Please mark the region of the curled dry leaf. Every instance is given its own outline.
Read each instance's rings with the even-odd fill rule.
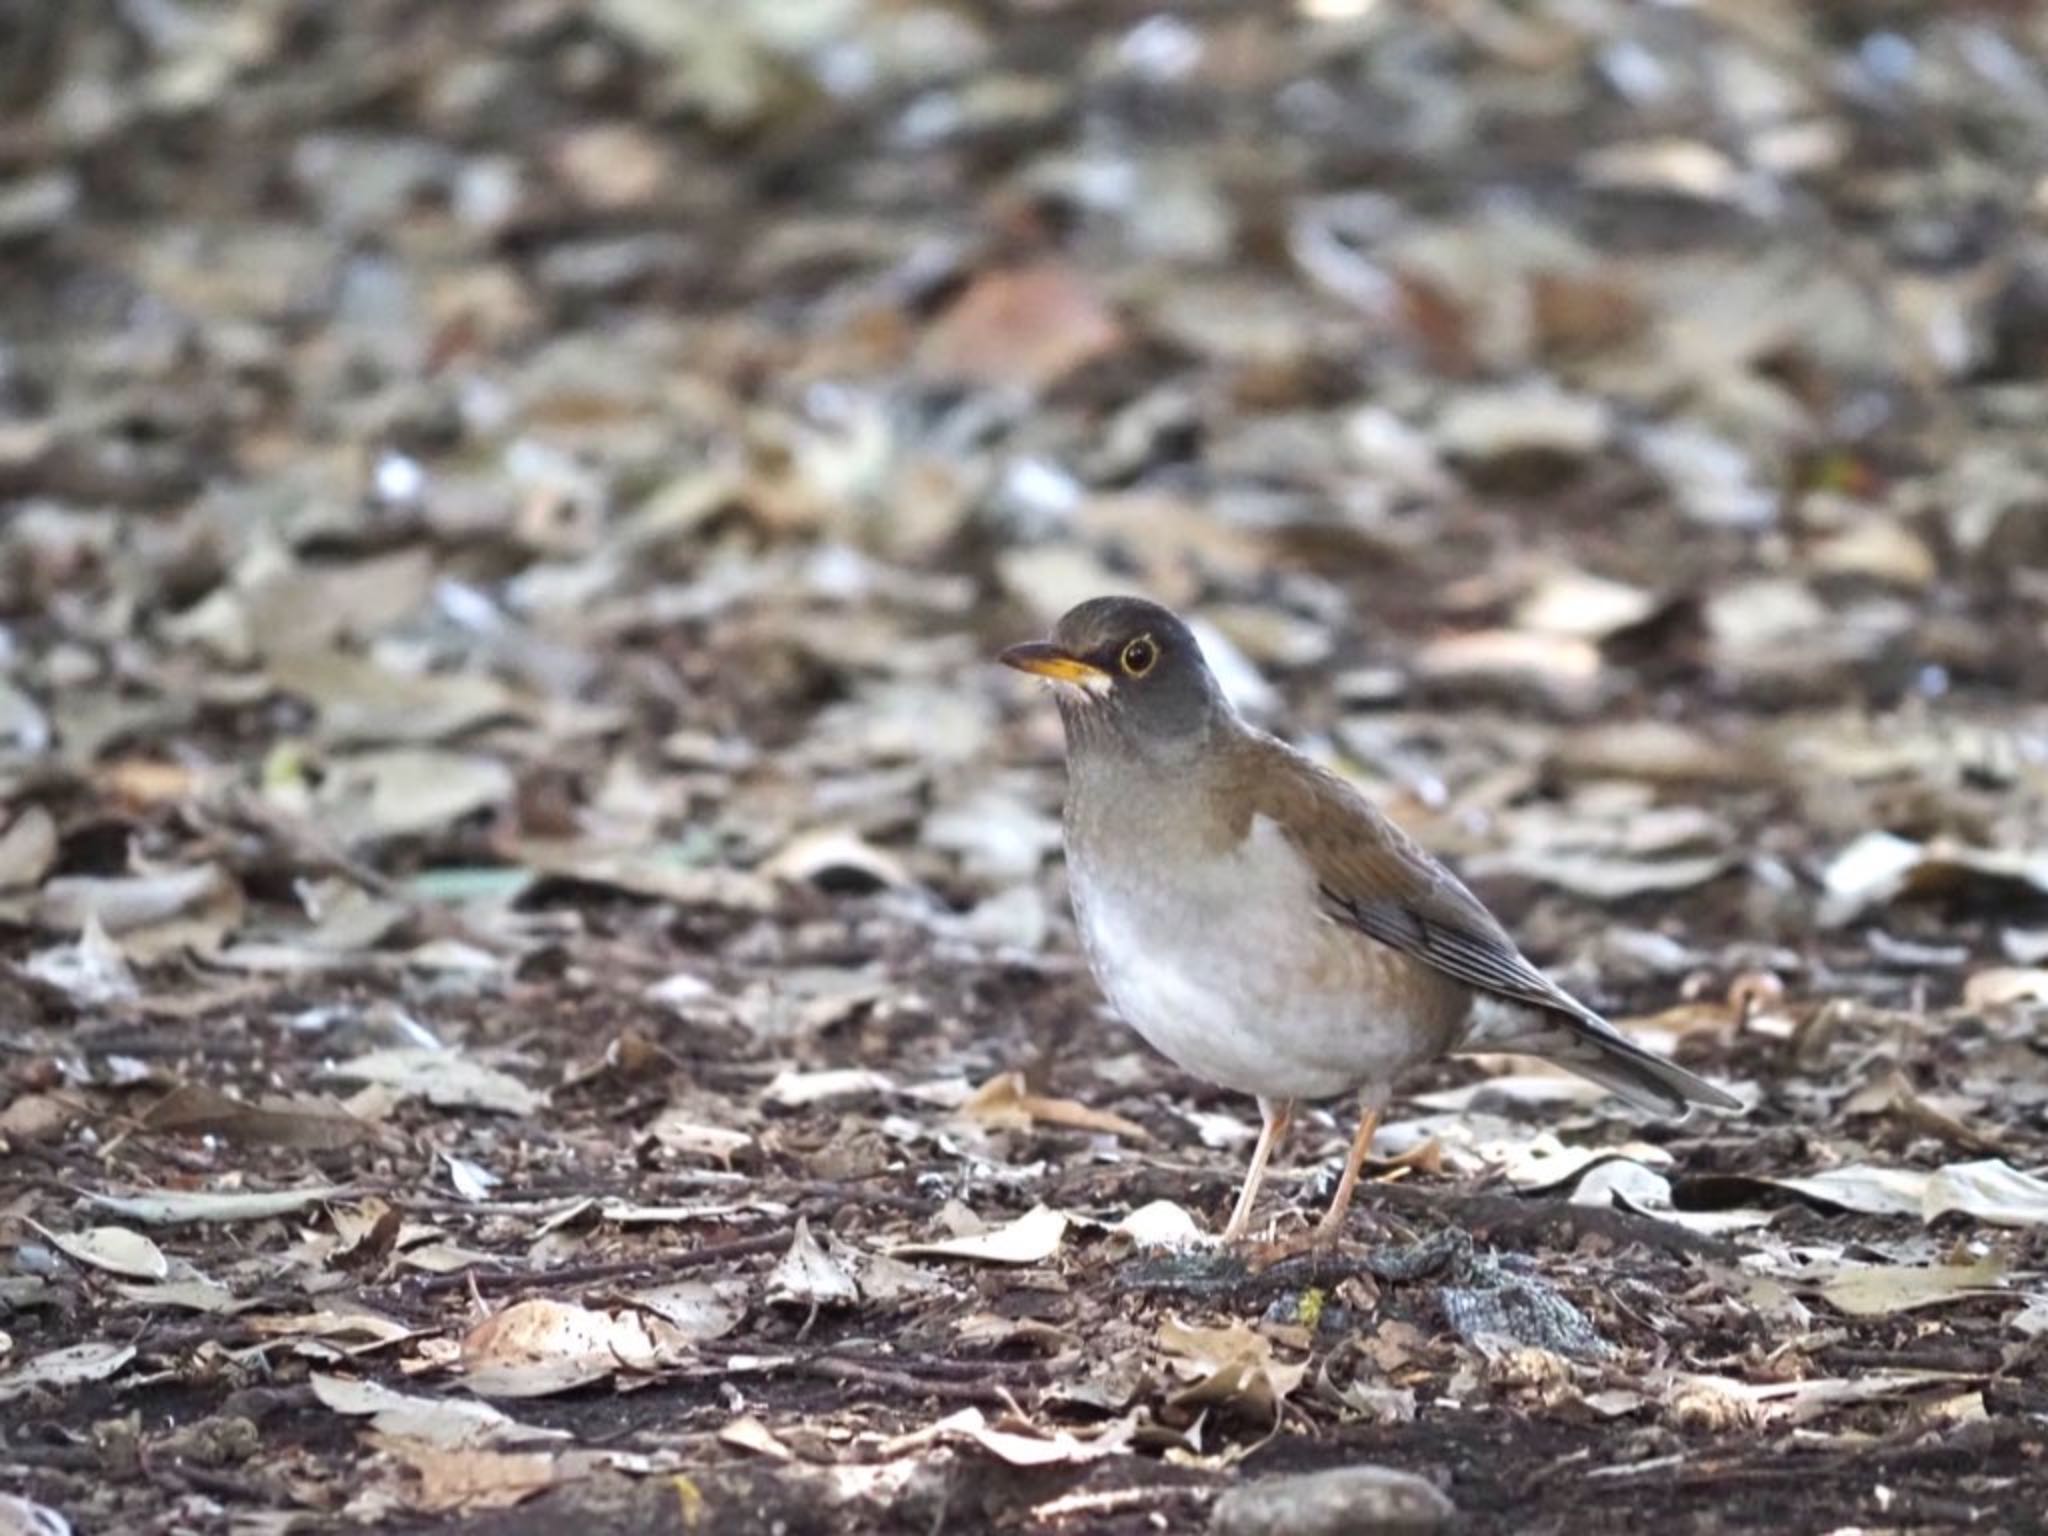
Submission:
[[[1217,1407],[1267,1422],[1277,1422],[1282,1402],[1305,1379],[1307,1363],[1289,1364],[1276,1361],[1271,1340],[1236,1321],[1221,1327],[1189,1326],[1170,1315],[1160,1326],[1155,1340],[1173,1370],[1192,1384],[1170,1399],[1179,1408]]]
[[[548,1396],[602,1380],[621,1369],[653,1370],[673,1360],[682,1341],[661,1321],[636,1312],[606,1313],[550,1299],[533,1298],[515,1303],[478,1323],[461,1341],[460,1356],[465,1388],[482,1397]]]
[[[963,1116],[991,1127],[1024,1128],[1038,1122],[1119,1136],[1129,1140],[1145,1142],[1151,1139],[1145,1129],[1126,1118],[1069,1100],[1031,1093],[1021,1072],[1005,1072],[992,1078],[968,1098],[959,1111]]]
[[[767,1300],[773,1305],[813,1308],[855,1305],[861,1297],[855,1277],[812,1236],[807,1219],[798,1218],[789,1248],[768,1277]]]
[[[795,1454],[790,1447],[777,1437],[755,1415],[746,1414],[730,1421],[719,1430],[717,1437],[722,1444],[765,1456],[776,1461],[786,1462],[794,1460]]]
[[[248,1310],[259,1303],[237,1297],[231,1289],[216,1282],[201,1278],[146,1284],[116,1284],[113,1289],[130,1302],[143,1307],[165,1307],[207,1314],[227,1316]]]

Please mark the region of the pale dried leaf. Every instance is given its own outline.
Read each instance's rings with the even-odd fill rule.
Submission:
[[[169,1262],[157,1245],[140,1234],[121,1227],[110,1226],[94,1227],[78,1233],[59,1233],[31,1221],[30,1225],[61,1251],[82,1265],[135,1280],[155,1281],[164,1279],[169,1274]]]
[[[1059,1251],[1069,1221],[1065,1214],[1040,1204],[1007,1224],[983,1233],[936,1242],[899,1245],[891,1249],[892,1256],[942,1258],[1008,1265],[1031,1265],[1045,1262]]]
[[[83,1197],[95,1206],[146,1225],[167,1225],[252,1221],[293,1213],[344,1193],[340,1186],[321,1185],[292,1190],[266,1191],[158,1191],[139,1195],[113,1196],[86,1192]]]

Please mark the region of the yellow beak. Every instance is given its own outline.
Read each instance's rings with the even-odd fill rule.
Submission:
[[[1011,668],[1055,681],[1089,689],[1107,685],[1111,680],[1109,674],[1047,642],[1030,642],[1009,647],[999,654],[998,661]]]

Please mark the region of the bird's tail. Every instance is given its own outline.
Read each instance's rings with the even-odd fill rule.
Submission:
[[[1734,1113],[1744,1109],[1741,1101],[1690,1072],[1632,1042],[1595,1015],[1580,1016],[1523,1005],[1502,1004],[1483,1010],[1463,1045],[1464,1050],[1503,1051],[1531,1055],[1556,1063],[1609,1089],[1635,1107],[1660,1115],[1682,1116],[1692,1104]]]

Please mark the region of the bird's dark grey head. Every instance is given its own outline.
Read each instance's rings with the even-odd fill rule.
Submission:
[[[1060,683],[1059,700],[1071,750],[1113,741],[1152,759],[1175,759],[1197,750],[1218,722],[1231,718],[1231,710],[1204,659],[1195,636],[1177,616],[1160,605],[1132,596],[1093,598],[1069,610],[1056,624],[1049,640],[1013,646],[1000,655],[1004,664]]]

